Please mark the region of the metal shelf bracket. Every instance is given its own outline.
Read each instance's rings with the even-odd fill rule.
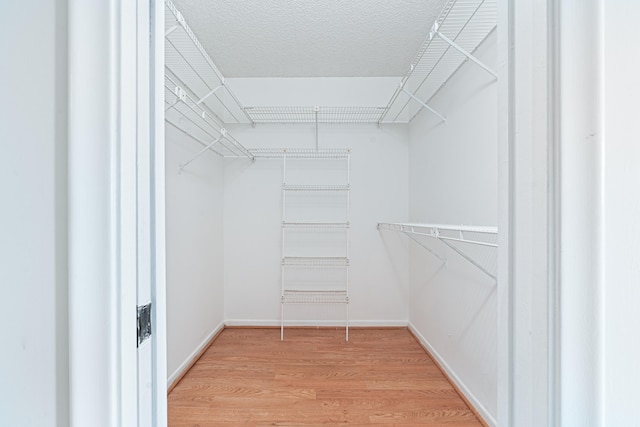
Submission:
[[[224,81],[223,83],[219,85],[213,89],[208,93],[197,101],[195,105],[199,105],[203,102],[209,97],[215,93],[220,89],[224,87]]]
[[[470,53],[468,52],[452,40],[444,35],[439,30],[439,26],[438,22],[435,22],[429,34],[429,39],[432,40],[436,36],[437,36],[477,65],[497,79],[497,73]]]
[[[424,102],[418,98],[413,94],[405,89],[403,83],[401,83],[400,86],[400,90],[417,102],[433,114],[440,118],[445,124],[445,126],[447,121],[446,117],[439,113],[431,107]]]
[[[186,166],[187,166],[201,156],[205,152],[210,149],[216,144],[222,140],[226,135],[226,130],[223,128],[221,131],[221,136],[217,138],[212,142],[199,151],[195,156],[188,161],[184,163],[179,165],[179,173],[181,173]]]

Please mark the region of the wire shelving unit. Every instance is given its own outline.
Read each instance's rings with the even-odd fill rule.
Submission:
[[[203,48],[181,14],[170,0],[165,0],[165,122],[172,126],[203,146],[202,150],[192,158],[179,165],[181,171],[189,164],[209,150],[222,157],[244,157],[254,159],[249,151],[226,131],[223,123],[253,123],[245,112],[237,99],[226,84],[224,78]]]
[[[198,103],[208,107],[219,119],[223,123],[252,123],[251,119],[244,111],[241,104],[225,82],[225,78],[218,69],[186,22],[184,17],[171,0],[165,0],[165,65],[179,80],[195,94]]]
[[[251,151],[255,157],[282,158],[283,170],[282,197],[282,227],[281,339],[284,339],[285,314],[285,306],[289,304],[342,304],[345,309],[345,338],[348,342],[349,318],[349,265],[350,199],[350,149],[331,149],[317,150],[296,149],[288,150],[265,149]],[[302,193],[325,195],[329,193],[346,195],[336,207],[340,210],[345,209],[340,214],[345,220],[298,221],[288,217],[292,202],[291,193]],[[287,179],[291,177],[290,162],[297,159],[311,159],[338,160],[344,167],[345,175],[342,183],[315,184],[299,183],[289,184]],[[307,234],[303,236],[303,247],[312,252],[303,254],[291,252],[299,251],[288,232],[312,231],[311,235]],[[336,232],[343,237],[337,242],[333,239]],[[324,252],[322,255],[314,254],[315,251]],[[314,205],[301,208],[308,209]]]
[[[379,123],[387,107],[354,107],[350,106],[346,107],[324,106],[306,107],[302,106],[286,107],[266,106],[254,107],[244,107],[245,111],[255,124],[261,124],[277,123],[286,124],[306,123],[327,124],[340,124],[365,123],[375,124]]]
[[[229,133],[219,121],[201,105],[197,103],[187,91],[168,75],[165,75],[165,121],[172,126],[182,131],[195,141],[222,157],[247,157],[253,160],[253,155]],[[201,155],[205,151],[201,151],[196,157],[181,165],[181,169]]]
[[[495,78],[497,73],[473,56],[478,47],[497,26],[497,11],[496,0],[449,0],[444,7],[402,81],[391,98],[379,123],[408,123],[423,109],[427,109],[446,123],[446,117],[429,105],[430,100],[448,81],[461,65],[467,61],[473,62]]]
[[[321,149],[317,150],[313,149],[293,149],[271,148],[261,148],[259,149],[250,149],[249,152],[256,158],[282,158],[285,156],[290,159],[294,158],[317,159],[338,159],[342,158],[346,159],[350,154],[350,149]],[[285,181],[282,186],[287,185]]]
[[[491,278],[496,280],[496,266],[494,262],[482,262],[471,254],[471,248],[476,247],[488,248],[491,252],[488,261],[495,261],[497,254],[497,235],[498,231],[497,227],[441,224],[409,223],[378,223],[377,230],[389,230],[402,233],[406,235],[441,261],[446,264],[446,260],[437,253],[429,246],[418,238],[423,237],[432,238],[441,242]]]

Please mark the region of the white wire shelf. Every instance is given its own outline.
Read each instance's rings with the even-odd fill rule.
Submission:
[[[409,237],[444,263],[447,263],[444,259],[415,236],[425,237],[437,239],[468,261],[483,272],[495,280],[497,274],[479,262],[463,248],[473,246],[494,249],[498,247],[497,241],[498,227],[440,224],[412,223],[378,223],[377,230],[389,230],[403,233]],[[497,251],[492,251],[495,256]]]
[[[314,107],[298,106],[288,107],[266,106],[255,106],[251,107],[245,107],[244,110],[255,124],[265,124],[276,123],[285,124],[308,123],[333,124],[364,123],[368,123],[375,124],[379,123],[387,107],[364,107],[352,106],[342,107],[330,106]]]
[[[349,191],[350,189],[350,184],[340,185],[294,185],[284,184],[282,189],[286,191],[309,192],[336,192]]]
[[[445,121],[444,116],[428,107],[429,101],[447,82],[460,66],[468,60],[473,61],[495,77],[495,72],[472,56],[477,48],[497,26],[497,9],[495,0],[448,0],[429,35],[419,50],[409,70],[391,98],[379,123],[408,123],[425,107]]]
[[[180,13],[171,0],[165,0],[165,66],[180,82],[182,87],[187,87],[194,93],[199,104],[204,105],[224,123],[253,123],[251,119],[245,112],[238,100],[225,82],[225,78],[220,72]]]
[[[285,290],[281,297],[281,302],[284,304],[288,303],[291,304],[349,304],[349,297],[347,291],[343,290],[323,290],[325,291],[315,290],[311,291],[305,290]]]
[[[311,149],[278,149],[263,148],[259,149],[249,149],[249,152],[256,158],[281,158],[286,154],[286,158],[307,158],[311,159],[322,158],[346,158],[350,155],[351,151],[350,149],[321,149],[317,150]]]
[[[350,222],[282,222],[282,228],[312,229],[316,228],[323,229],[348,229],[350,226]]]
[[[214,115],[210,113],[193,99],[191,95],[170,76],[166,74],[165,79],[165,121],[183,132],[196,141],[222,157],[246,157],[254,160],[253,155],[231,135],[227,131]]]
[[[439,237],[451,240],[460,240],[464,242],[489,246],[497,247],[497,244],[489,242],[465,239],[464,237],[460,238],[442,236],[444,231],[463,233],[463,237],[465,232],[478,233],[489,235],[497,235],[498,230],[497,227],[485,226],[463,225],[441,224],[413,223],[378,223],[378,229],[386,229],[394,231],[406,232],[423,235],[427,235],[431,237]]]
[[[317,267],[346,267],[350,265],[350,260],[346,257],[284,257],[282,260],[282,266]]]

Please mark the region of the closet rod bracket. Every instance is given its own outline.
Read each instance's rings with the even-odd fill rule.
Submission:
[[[226,135],[226,129],[222,128],[220,131],[221,135],[212,142],[199,151],[195,156],[188,161],[184,163],[179,165],[179,173],[181,173],[186,166],[187,166],[201,156],[205,152],[210,149],[216,144],[222,140]]]
[[[417,97],[409,91],[405,89],[403,84],[401,82],[400,87],[401,91],[414,100],[433,114],[440,118],[445,125],[446,125],[447,121],[446,117],[439,113],[423,101]]]
[[[213,89],[196,102],[196,105],[199,105],[216,92],[225,86],[224,81],[222,83]]]
[[[443,34],[439,30],[439,26],[437,22],[435,22],[429,34],[429,38],[432,40],[435,36],[437,36],[477,65],[490,74],[496,79],[498,77],[496,72],[463,48]]]

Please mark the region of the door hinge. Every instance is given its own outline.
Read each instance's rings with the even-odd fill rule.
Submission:
[[[145,304],[147,305],[137,307],[137,345],[138,347],[151,336],[152,332],[151,317],[151,303]]]

